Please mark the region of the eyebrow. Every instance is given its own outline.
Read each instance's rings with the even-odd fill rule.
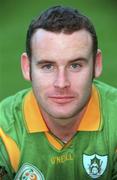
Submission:
[[[82,57],[80,57],[69,61],[69,63],[77,62],[78,61],[82,61],[87,62],[88,60],[89,59]]]
[[[56,62],[48,60],[40,60],[36,62],[36,64],[41,65],[41,64],[52,63],[56,63]]]

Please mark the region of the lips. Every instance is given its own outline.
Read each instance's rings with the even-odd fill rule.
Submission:
[[[49,97],[50,100],[56,103],[60,104],[64,104],[69,103],[74,100],[75,97],[71,96],[53,96]]]

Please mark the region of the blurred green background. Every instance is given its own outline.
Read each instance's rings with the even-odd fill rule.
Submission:
[[[117,87],[117,0],[63,0],[59,1],[51,0],[44,1],[36,0],[3,0],[5,1],[0,0],[0,101],[7,96],[11,95],[20,90],[28,87],[32,85],[23,79],[20,68],[20,57],[22,52],[25,51],[25,39],[27,28],[29,24],[33,17],[37,16],[41,11],[51,6],[60,4],[74,7],[79,9],[83,12],[88,16],[89,16],[95,26],[97,33],[99,41],[99,47],[101,48],[103,55],[103,71],[102,75],[100,79],[116,87]]]

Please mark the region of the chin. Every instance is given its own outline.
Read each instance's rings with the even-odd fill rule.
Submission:
[[[62,112],[58,111],[60,112],[55,112],[51,113],[51,116],[56,119],[67,119],[71,118],[75,116],[75,113],[70,113],[68,112],[67,114],[67,111]]]

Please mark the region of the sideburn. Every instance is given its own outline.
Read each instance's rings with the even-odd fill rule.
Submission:
[[[96,58],[96,54],[94,52],[93,59],[93,67],[92,78],[92,82],[95,77],[95,64]]]
[[[31,59],[29,63],[30,68],[30,72],[29,73],[30,77],[30,81],[32,81],[32,70]]]

